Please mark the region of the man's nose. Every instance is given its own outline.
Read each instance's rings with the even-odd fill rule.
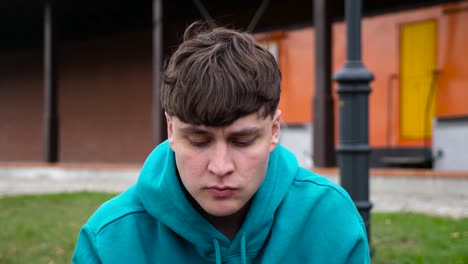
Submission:
[[[214,150],[211,154],[211,156],[210,161],[208,165],[208,169],[209,171],[217,176],[225,176],[231,174],[234,170],[234,165],[230,152],[229,148],[227,144],[216,144]]]

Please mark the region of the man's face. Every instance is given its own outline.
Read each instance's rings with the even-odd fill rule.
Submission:
[[[166,115],[169,142],[172,149],[175,153],[176,162],[181,180],[187,190],[204,211],[213,216],[230,216],[237,212],[245,206],[256,192],[262,183],[266,173],[270,152],[275,148],[279,141],[281,111],[277,110],[273,118],[269,115],[265,118],[257,112],[238,119],[230,125],[221,127],[209,127],[201,125],[193,125],[182,122],[176,117]]]

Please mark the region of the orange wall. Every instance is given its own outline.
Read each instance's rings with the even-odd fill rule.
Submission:
[[[468,105],[466,101],[468,97],[468,1],[464,2],[445,6],[446,13],[439,20],[439,66],[441,71],[439,77],[437,99],[439,103],[437,106],[437,116],[443,116],[468,115]],[[451,12],[449,10],[459,10],[463,8],[465,11]]]
[[[440,71],[437,83],[436,102],[436,116],[468,115],[468,104],[464,103],[468,95],[468,47],[468,34],[466,34],[466,25],[468,25],[468,1],[458,3],[431,7],[364,18],[362,22],[362,59],[365,66],[374,73],[375,79],[370,84],[372,91],[369,97],[369,140],[372,147],[400,146],[423,146],[424,142],[420,140],[405,140],[400,138],[399,99],[399,85],[400,27],[405,24],[430,20],[435,20],[437,24],[437,66]],[[284,121],[288,123],[307,123],[313,121],[312,103],[314,92],[314,33],[311,27],[298,30],[285,32],[280,43],[280,64],[283,74],[283,88],[280,106],[283,110]],[[344,22],[333,24],[333,72],[337,72],[344,64],[346,56],[346,34]],[[388,113],[388,103],[389,81],[392,85],[392,111]],[[387,145],[387,125],[390,114],[391,134],[390,141]],[[338,130],[338,114],[335,100],[336,129]],[[465,11],[449,12],[443,10],[459,10],[465,8]],[[333,93],[336,100],[338,94]]]
[[[291,124],[309,123],[312,119],[313,110],[312,107],[312,99],[315,93],[314,84],[314,63],[315,57],[314,50],[315,44],[313,41],[313,29],[304,29],[286,32],[280,42],[279,57],[279,62],[283,77],[282,86],[282,96],[280,102],[279,108],[284,110],[282,116],[284,121]]]

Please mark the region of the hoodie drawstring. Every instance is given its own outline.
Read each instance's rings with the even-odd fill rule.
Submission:
[[[245,232],[244,232],[241,239],[241,262],[242,264],[246,264],[247,263],[246,260],[246,247],[245,243],[246,244],[245,240],[246,240],[245,236],[246,236]]]
[[[215,250],[216,262],[216,264],[221,264],[221,255],[219,243],[217,239],[213,239],[214,246]]]
[[[245,232],[244,232],[241,239],[240,252],[241,250],[241,264],[247,264],[246,257],[246,236]],[[215,252],[216,264],[222,264],[221,259],[221,255],[219,243],[217,239],[213,238],[213,242],[215,250]]]

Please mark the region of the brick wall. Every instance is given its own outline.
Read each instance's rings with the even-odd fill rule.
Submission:
[[[60,162],[98,162],[141,163],[152,149],[151,136],[152,63],[151,32],[135,32],[103,37],[99,39],[61,43],[59,54],[59,70]],[[42,113],[43,109],[42,82],[42,50],[32,52],[25,52],[18,54],[8,54],[8,67],[2,65],[0,69],[1,86],[0,99],[0,161],[42,160]]]
[[[0,54],[0,161],[25,160],[23,161],[40,160],[42,153],[42,111],[43,107],[42,72],[41,51],[29,51],[20,53]]]

